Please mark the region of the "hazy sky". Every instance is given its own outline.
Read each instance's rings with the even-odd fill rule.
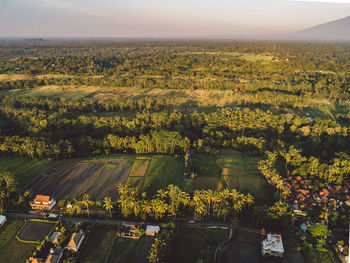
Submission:
[[[350,15],[350,0],[322,0],[318,1],[312,0],[303,1],[289,0],[0,0],[0,36],[41,37],[161,37],[210,38],[214,37],[227,38],[238,36],[246,36],[258,34],[267,34],[293,31],[345,17]]]

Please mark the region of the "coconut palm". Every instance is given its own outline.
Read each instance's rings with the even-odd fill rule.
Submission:
[[[4,172],[0,174],[0,183],[1,181],[5,182],[5,188],[7,196],[7,198],[9,198],[9,194],[12,189],[15,185],[15,180],[13,176],[8,172]]]
[[[1,203],[0,212],[1,212],[3,211],[5,207],[4,206],[4,202],[6,198],[6,194],[4,190],[1,190],[0,193],[0,199]]]
[[[113,201],[112,203],[111,197],[108,196],[104,198],[103,202],[103,206],[109,213],[110,218],[112,218],[112,215],[111,210],[112,210],[114,206],[113,205]]]
[[[88,194],[84,194],[81,201],[80,202],[82,205],[86,207],[88,214],[88,218],[89,216],[89,206],[93,204],[93,203],[94,202],[89,199],[90,198]]]

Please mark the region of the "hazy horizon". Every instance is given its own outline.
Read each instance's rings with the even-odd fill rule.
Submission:
[[[0,23],[5,26],[0,27],[0,38],[13,37],[32,38],[36,37],[51,38],[224,38],[250,37],[289,32],[305,29],[320,24],[350,16],[350,0],[309,0],[305,1],[289,0],[252,0],[240,1],[219,0],[215,2],[207,0],[184,0],[172,1],[150,0],[146,3],[135,0],[99,0],[2,0],[0,11]]]

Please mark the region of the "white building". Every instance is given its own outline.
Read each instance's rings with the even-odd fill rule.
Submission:
[[[282,238],[280,234],[267,233],[267,234],[266,238],[262,241],[262,255],[265,256],[272,256],[283,257],[284,253]]]
[[[160,227],[155,225],[147,225],[146,230],[146,235],[150,236],[154,236],[158,234],[160,230]]]
[[[5,223],[7,220],[6,216],[0,215],[0,227],[2,227]]]

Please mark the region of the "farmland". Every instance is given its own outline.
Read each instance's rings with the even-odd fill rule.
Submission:
[[[7,223],[0,230],[0,262],[24,262],[34,251],[36,246],[35,244],[25,243],[18,241],[15,237],[17,233],[21,227],[24,223],[23,221],[9,219]]]
[[[256,199],[258,203],[265,203],[271,201],[271,196],[269,192],[269,187],[267,183],[259,173],[257,169],[258,162],[260,158],[255,156],[242,154],[241,152],[233,151],[221,151],[217,156],[200,154],[194,156],[193,165],[197,173],[197,176],[195,180],[195,189],[212,189],[221,190],[226,187],[230,189],[237,189],[238,191],[251,193]]]
[[[57,222],[43,221],[33,220],[29,220],[20,231],[17,236],[20,241],[29,242],[40,242],[44,240],[50,233],[55,227],[57,224]]]
[[[172,249],[173,253],[170,260],[171,263],[179,262],[188,263],[196,262],[201,256],[204,249],[205,251],[205,262],[214,262],[214,255],[216,248],[219,244],[227,239],[229,235],[229,231],[226,229],[215,229],[193,228],[184,228],[180,233],[178,237],[174,242]]]
[[[182,186],[183,178],[183,163],[180,157],[178,158],[167,156],[144,157],[135,155],[118,155],[109,159],[100,158],[92,159],[80,159],[69,161],[63,161],[54,163],[45,171],[43,176],[33,185],[28,189],[37,194],[51,195],[58,199],[62,199],[69,200],[75,198],[79,198],[86,193],[94,200],[101,200],[108,195],[115,199],[117,195],[117,188],[119,184],[124,184],[138,188],[140,191],[144,191],[151,195],[155,193],[158,188],[165,187],[169,184],[174,184]]]
[[[88,263],[89,262],[102,263],[106,262],[107,257],[112,245],[113,245],[116,231],[116,226],[95,226],[91,232],[89,233],[87,242],[83,249],[81,254],[79,258],[79,262],[84,262]]]
[[[16,181],[16,189],[18,190],[20,189],[45,170],[51,165],[51,161],[41,160],[34,160],[29,158],[19,157],[0,157],[0,171],[8,171],[12,173],[15,177]]]

